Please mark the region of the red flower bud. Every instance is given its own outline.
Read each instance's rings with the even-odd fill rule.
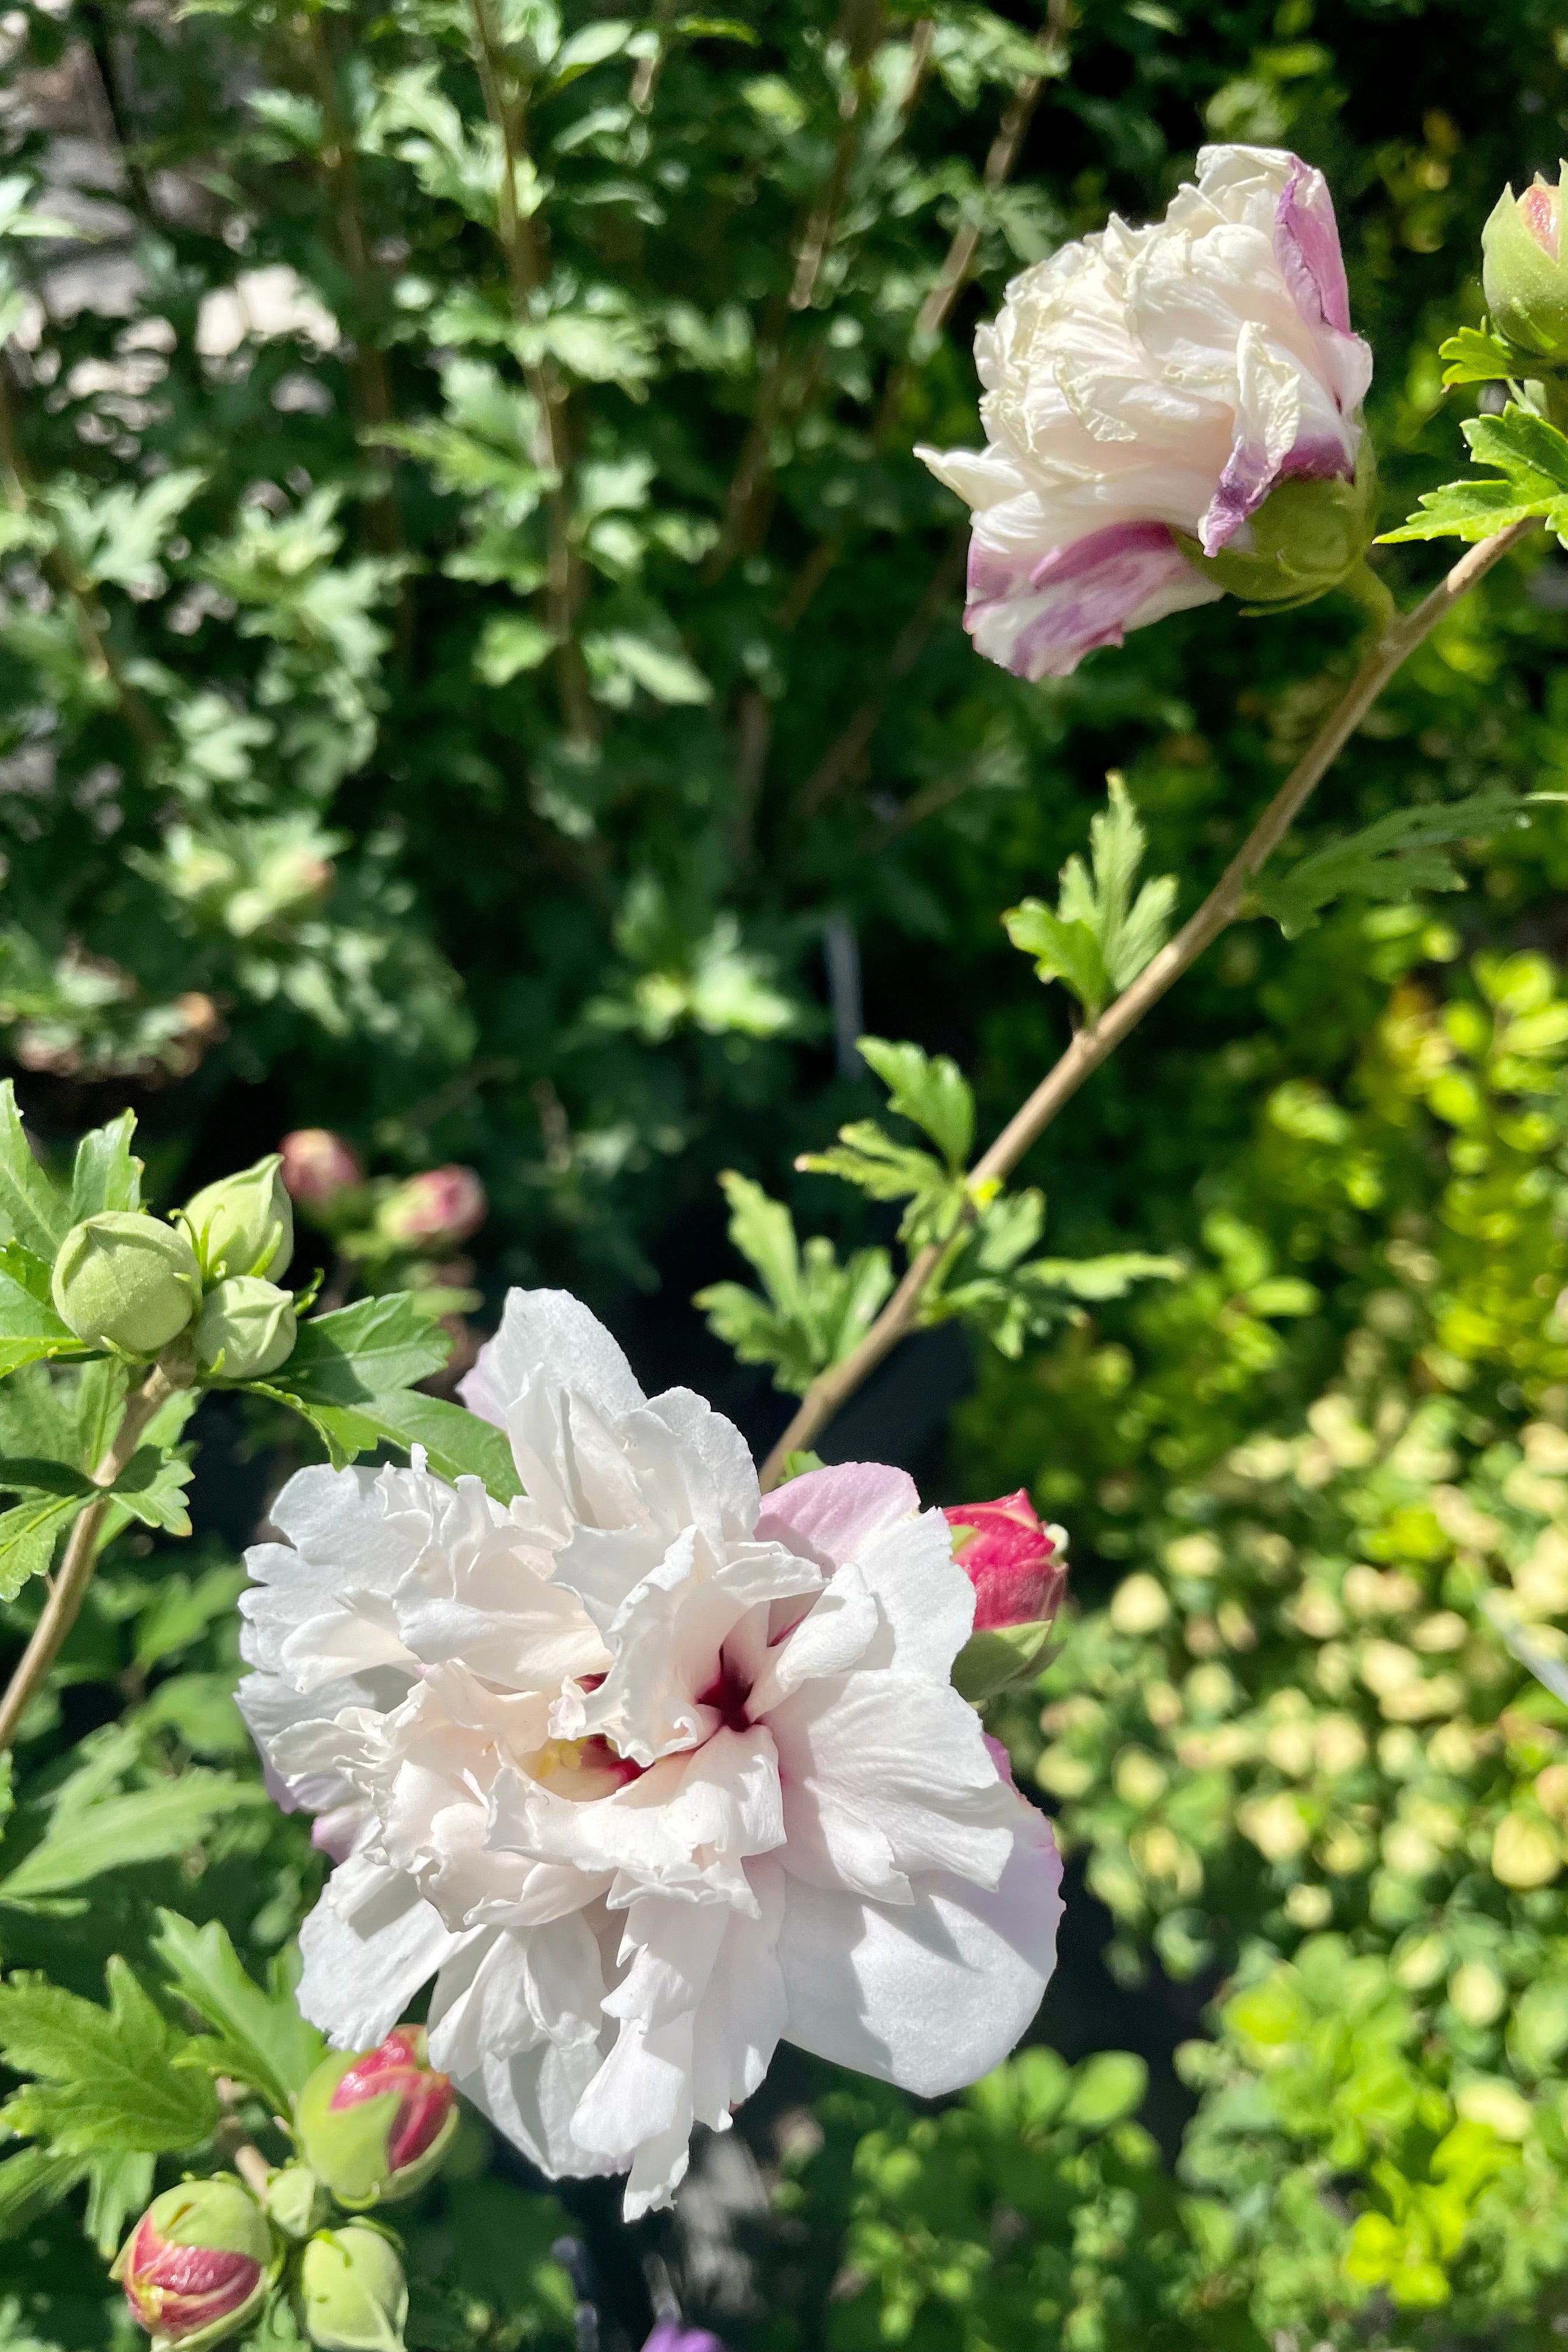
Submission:
[[[422,2186],[443,2159],[457,2125],[457,2095],[448,2077],[428,2067],[426,2031],[417,2025],[397,2028],[374,2051],[329,2056],[312,2074],[296,2100],[296,2133],[304,2158],[341,2203],[356,2209],[407,2196]]]
[[[953,1558],[963,1566],[975,1590],[975,1633],[1019,1624],[1047,1622],[1055,1614],[1066,1585],[1065,1530],[1042,1525],[1025,1489],[988,1502],[952,1507],[943,1512],[953,1532]]]
[[[483,1222],[489,1209],[485,1191],[477,1173],[464,1166],[449,1165],[423,1172],[402,1184],[383,1202],[375,1222],[384,1238],[405,1247],[432,1250],[454,1247],[469,1237]]]
[[[318,1128],[291,1131],[280,1143],[282,1181],[290,1196],[308,1209],[329,1209],[341,1193],[363,1182],[365,1174],[360,1161],[342,1139],[329,1129]]]
[[[394,2091],[400,2101],[387,2133],[386,2154],[390,2168],[398,2171],[418,2160],[438,2137],[457,2099],[450,2079],[426,2064],[426,2037],[422,2028],[397,2028],[375,2049],[357,2058],[339,2080],[328,2103],[329,2113],[336,2113]]]
[[[222,2341],[255,2316],[262,2304],[272,2264],[272,2242],[265,2217],[239,2182],[219,2177],[185,2183],[159,2196],[137,2223],[113,2267],[135,2321],[160,2342],[179,2345],[188,2352]]]

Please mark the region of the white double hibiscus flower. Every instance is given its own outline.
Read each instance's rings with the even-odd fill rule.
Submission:
[[[252,1549],[242,1706],[286,1800],[321,1814],[316,1835],[338,1864],[303,1931],[302,2009],[342,2047],[378,2042],[430,1977],[430,2056],[548,2174],[628,2173],[627,2217],[668,2202],[685,2170],[693,2125],[721,2128],[761,2082],[779,2039],[926,2095],[954,2089],[999,2062],[1030,2021],[1054,1965],[1060,1871],[1047,1823],[1013,1789],[1002,1754],[949,1679],[975,1606],[947,1525],[896,1468],[847,1465],[801,1476],[764,1499],[740,1433],[689,1390],[646,1399],[610,1335],[565,1293],[516,1293],[464,1390],[468,1404],[508,1433],[526,1496],[504,1509],[472,1478],[450,1486],[424,1469],[299,1473],[272,1508],[282,1540]]]
[[[979,652],[1029,680],[1068,674],[1092,648],[1121,643],[1125,631],[1218,598],[1231,583],[1194,559],[1251,553],[1262,506],[1285,483],[1325,485],[1321,501],[1297,501],[1295,562],[1281,585],[1324,587],[1353,561],[1371,529],[1372,467],[1360,410],[1373,373],[1370,347],[1353,332],[1334,208],[1324,176],[1288,151],[1220,144],[1199,152],[1197,182],[1180,188],[1163,221],[1135,228],[1118,219],[1015,278],[997,320],[980,328],[975,344],[986,447],[917,453],[973,510],[965,622]],[[1353,486],[1360,497],[1345,499],[1327,486]]]

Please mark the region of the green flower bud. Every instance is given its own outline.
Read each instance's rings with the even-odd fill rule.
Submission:
[[[265,2209],[276,2228],[286,2237],[298,2242],[308,2238],[326,2221],[331,2203],[324,2185],[307,2166],[293,2163],[270,2174],[264,2195]]]
[[[310,2341],[324,2352],[403,2352],[403,2332],[408,2304],[406,2284],[395,2247],[383,2232],[366,2221],[352,2221],[317,2234],[304,2247],[299,2278],[300,2317]]]
[[[1370,437],[1362,437],[1355,479],[1296,476],[1279,481],[1231,544],[1213,556],[1205,555],[1196,539],[1180,531],[1175,534],[1188,561],[1224,590],[1252,604],[1303,604],[1336,586],[1362,560],[1375,532],[1376,475]]]
[[[201,1189],[176,1215],[189,1236],[208,1283],[227,1276],[278,1276],[286,1269],[293,1250],[292,1204],[283,1181],[281,1154],[271,1154],[242,1172]]]
[[[1497,331],[1529,353],[1555,363],[1568,363],[1568,272],[1561,255],[1560,190],[1539,179],[1517,199],[1510,186],[1499,200],[1482,230],[1483,289],[1491,323]]]
[[[200,1266],[185,1236],[150,1214],[138,1212],[107,1212],[90,1217],[72,1228],[60,1246],[53,1270],[52,1292],[55,1307],[75,1336],[88,1342],[132,1356],[153,1356],[187,1326],[202,1296]]]
[[[341,2204],[358,2209],[414,2194],[441,2165],[459,2122],[456,2094],[448,2077],[427,2065],[426,2032],[419,2026],[399,2026],[374,2051],[332,2053],[315,2069],[295,2100],[295,2132],[301,2151]]]
[[[184,2183],[160,2195],[137,2222],[112,2267],[111,2276],[121,2285],[133,2319],[153,2336],[155,2347],[178,2347],[181,2352],[201,2352],[247,2327],[258,2315],[277,2267],[272,2239],[264,2215],[238,2180],[222,2175]]]
[[[217,1282],[205,1297],[194,1336],[197,1361],[207,1376],[233,1381],[259,1378],[279,1367],[292,1351],[297,1335],[297,1320],[291,1295],[269,1282],[252,1276],[236,1276]]]

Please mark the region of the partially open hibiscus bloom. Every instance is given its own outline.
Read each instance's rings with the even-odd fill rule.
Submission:
[[[1322,174],[1286,151],[1221,144],[1200,152],[1197,184],[1181,187],[1163,222],[1134,229],[1113,215],[1105,230],[1067,247],[1011,281],[1000,316],[976,334],[985,449],[916,452],[974,510],[965,624],[981,653],[1029,680],[1066,675],[1095,646],[1121,644],[1124,632],[1237,589],[1253,599],[1294,599],[1330,587],[1359,559],[1371,534],[1372,477],[1360,411],[1373,372],[1370,348],[1353,333],[1333,205]],[[1270,531],[1259,512],[1273,492],[1295,484]],[[1226,554],[1262,559],[1231,576],[1203,562]]]
[[[471,1478],[450,1486],[423,1469],[299,1473],[272,1508],[284,1541],[251,1550],[242,1706],[288,1798],[321,1814],[317,1841],[342,1858],[304,1930],[300,2007],[342,2047],[377,2043],[432,1974],[428,2056],[549,2174],[628,2172],[627,2218],[670,2200],[697,2122],[720,2129],[760,2082],[780,2038],[925,2095],[957,2088],[1001,2060],[1030,2021],[1054,1965],[1060,1869],[1047,1822],[1013,1790],[1004,1758],[949,1681],[975,1604],[941,1512],[922,1513],[907,1475],[873,1465],[818,1470],[763,1498],[740,1433],[690,1391],[646,1399],[610,1336],[565,1293],[517,1293],[464,1390],[469,1404],[508,1432],[527,1497],[503,1509]]]

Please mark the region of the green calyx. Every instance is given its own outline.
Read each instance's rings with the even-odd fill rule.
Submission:
[[[219,1281],[206,1293],[194,1335],[196,1360],[205,1376],[234,1381],[259,1378],[279,1368],[292,1351],[297,1335],[297,1318],[291,1295],[260,1277],[240,1276]]]
[[[69,1230],[55,1259],[51,1293],[57,1312],[78,1339],[134,1358],[154,1356],[187,1327],[201,1299],[201,1269],[185,1235],[142,1212],[102,1212]]]
[[[1185,533],[1175,534],[1184,552],[1194,567],[1227,593],[1250,604],[1285,606],[1307,603],[1336,587],[1362,562],[1375,529],[1376,470],[1370,440],[1363,438],[1355,478],[1290,477],[1278,483],[1251,518],[1246,530],[1252,543],[1245,549],[1233,544],[1214,556],[1205,555],[1197,541]]]
[[[952,1670],[952,1683],[962,1696],[978,1707],[1011,1685],[1027,1680],[1041,1670],[1050,1645],[1055,1618],[991,1629],[973,1634],[959,1654]]]
[[[302,2250],[298,2284],[299,2318],[304,2333],[320,2352],[402,2352],[409,2297],[401,2263],[394,2242],[374,2224],[357,2220],[314,2235]]]
[[[1482,230],[1482,287],[1493,329],[1521,351],[1521,378],[1533,373],[1523,355],[1557,365],[1568,365],[1568,266],[1552,255],[1529,226],[1510,186],[1499,200]]]
[[[271,2173],[263,2197],[267,2213],[276,2229],[287,2238],[298,2242],[307,2239],[322,2225],[330,2212],[331,2200],[323,2182],[306,2166],[294,2163]]]
[[[270,1276],[285,1271],[293,1251],[292,1205],[281,1177],[281,1156],[274,1153],[257,1161],[251,1168],[203,1188],[177,1213],[177,1221],[187,1233],[207,1283],[233,1276]]]

